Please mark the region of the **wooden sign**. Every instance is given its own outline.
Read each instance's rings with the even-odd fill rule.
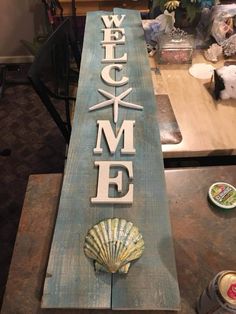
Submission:
[[[68,156],[58,213],[45,282],[42,306],[46,308],[129,309],[178,310],[180,302],[165,186],[163,163],[157,118],[155,99],[139,12],[114,8],[113,12],[94,12],[87,15],[85,35],[76,107]],[[145,249],[140,259],[134,262],[127,275],[112,274],[103,272],[95,273],[92,262],[85,255],[83,251],[85,237],[89,229],[103,219],[113,217],[122,218],[133,222],[139,229],[143,236]]]

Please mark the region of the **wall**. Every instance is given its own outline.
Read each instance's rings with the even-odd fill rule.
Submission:
[[[45,16],[44,7],[41,0],[0,0],[0,63],[7,62],[26,62],[31,60],[32,58],[25,47],[20,41],[22,39],[32,42],[35,35],[45,33],[46,29],[46,20]]]

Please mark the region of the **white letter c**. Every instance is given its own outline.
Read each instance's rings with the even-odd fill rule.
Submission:
[[[104,67],[101,72],[101,76],[104,81],[109,85],[114,86],[121,86],[127,84],[129,80],[129,78],[125,76],[120,80],[118,81],[113,80],[111,77],[110,72],[112,69],[116,69],[120,71],[123,69],[123,65],[119,64],[111,64]]]

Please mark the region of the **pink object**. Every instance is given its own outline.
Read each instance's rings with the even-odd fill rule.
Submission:
[[[232,283],[227,292],[227,294],[228,296],[233,299],[236,300],[236,283],[233,284]]]

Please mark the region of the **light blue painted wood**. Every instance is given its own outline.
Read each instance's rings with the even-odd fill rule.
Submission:
[[[136,121],[134,134],[136,153],[135,157],[121,157],[126,160],[133,160],[134,170],[134,202],[132,206],[115,206],[114,216],[122,217],[133,222],[141,230],[145,243],[145,250],[142,257],[132,265],[128,275],[122,277],[118,275],[113,275],[112,300],[112,308],[117,309],[162,310],[166,309],[173,310],[179,309],[180,301],[171,231],[166,193],[163,162],[157,117],[156,100],[154,95],[149,64],[146,49],[143,31],[141,24],[140,14],[136,11],[115,9],[114,14],[127,14],[123,24],[126,34],[126,44],[122,49],[128,53],[128,61],[125,74],[129,77],[129,87],[133,88],[132,93],[126,97],[128,101],[144,106],[144,111],[122,110],[121,120],[127,119]],[[117,94],[121,92],[128,87],[117,88]],[[116,158],[121,158],[117,153]]]
[[[95,146],[97,130],[96,119],[111,119],[111,110],[88,112],[89,107],[102,100],[102,96],[97,92],[97,88],[106,88],[100,77],[100,72],[103,66],[100,61],[104,55],[100,43],[102,36],[101,30],[103,26],[100,16],[103,12],[96,12],[87,14],[85,37],[81,65],[76,107],[74,115],[73,128],[69,149],[59,208],[46,276],[42,306],[46,308],[110,308],[111,298],[111,274],[95,274],[92,264],[85,256],[83,251],[84,239],[89,228],[102,219],[113,216],[113,206],[98,207],[90,204],[90,198],[96,194],[97,170],[94,166],[94,160],[105,159],[109,157],[105,150],[102,158],[93,155],[93,150]],[[106,87],[107,90],[114,93],[114,88]]]
[[[89,13],[87,17],[85,38],[74,122],[58,215],[51,249],[44,290],[43,301],[43,308],[85,308],[142,309],[178,309],[179,303],[179,294],[176,273],[172,240],[166,196],[163,164],[157,119],[156,107],[148,61],[145,49],[143,32],[138,12],[126,10],[114,9],[115,13],[127,15],[121,27],[125,26],[126,38],[126,44],[117,48],[117,57],[124,52],[128,52],[128,62],[121,73],[117,73],[117,80],[120,75],[128,75],[129,83],[123,87],[115,88],[107,86],[100,78],[100,72],[104,66],[101,62],[104,52],[99,42],[104,38],[101,30],[104,26],[101,20],[101,16],[104,12]],[[90,227],[103,219],[109,217],[120,217],[133,222],[140,230],[143,235],[145,243],[145,250],[143,256],[133,264],[127,276],[114,275],[111,282],[111,274],[95,274],[91,262],[84,256],[83,249],[85,235]],[[132,92],[125,100],[144,106],[144,111],[139,111],[123,108],[119,109],[118,128],[124,119],[136,120],[134,132],[136,156],[120,156],[121,142],[115,154],[111,156],[107,150],[107,145],[103,142],[104,153],[100,157],[93,155],[97,133],[96,120],[110,120],[114,128],[112,107],[109,107],[88,113],[88,108],[105,99],[96,91],[99,87],[116,95],[130,87],[134,88]],[[94,166],[94,160],[133,160],[134,174],[134,201],[132,205],[91,205],[90,198],[96,196],[97,170]],[[117,195],[116,191],[111,187],[111,193]],[[127,186],[126,179],[123,186]]]

